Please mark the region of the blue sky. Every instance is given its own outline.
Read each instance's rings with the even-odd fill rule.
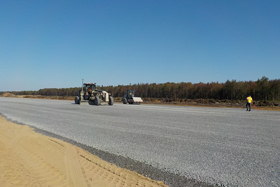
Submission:
[[[82,77],[87,82],[95,82],[99,85],[123,85],[141,83],[190,82],[194,83],[205,82],[224,82],[228,80],[247,81],[255,81],[263,76],[273,79],[280,79],[280,1],[265,0],[261,1],[255,0],[168,0],[97,0],[0,0],[0,91],[38,90],[42,88],[63,88],[80,86]]]

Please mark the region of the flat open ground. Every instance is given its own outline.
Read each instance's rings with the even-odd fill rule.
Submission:
[[[280,166],[280,111],[255,111],[247,112],[243,109],[188,107],[147,105],[128,105],[116,104],[112,106],[100,106],[76,105],[71,101],[42,100],[11,98],[0,98],[0,113],[10,120],[19,123],[29,125],[42,130],[39,132],[51,135],[57,135],[59,139],[75,142],[86,149],[95,151],[99,157],[115,164],[138,172],[157,180],[163,181],[170,186],[186,186],[193,181],[193,186],[197,185],[196,181],[200,181],[201,186],[209,184],[231,186],[279,186],[280,182],[279,176]],[[123,158],[131,159],[130,164],[126,165]],[[175,180],[177,176],[181,177],[179,182]]]

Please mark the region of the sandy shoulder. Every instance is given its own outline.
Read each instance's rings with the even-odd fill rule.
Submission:
[[[0,187],[10,187],[24,186],[33,187],[37,186],[74,187],[95,187],[146,186],[146,187],[167,186],[162,182],[152,180],[136,173],[125,169],[120,168],[112,164],[106,162],[84,150],[78,147],[54,138],[49,137],[35,132],[28,126],[20,125],[7,121],[4,117],[0,116]]]

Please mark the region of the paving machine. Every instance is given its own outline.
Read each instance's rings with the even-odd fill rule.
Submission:
[[[121,102],[122,100],[123,104],[128,104],[126,103],[133,104],[140,104],[144,101],[139,97],[134,97],[134,90],[127,90],[127,91],[126,95],[123,96]]]
[[[105,91],[101,90],[97,90],[96,85],[96,83],[84,83],[82,86],[81,90],[79,90],[78,94],[75,98],[75,104],[84,104],[82,103],[93,105],[113,105],[114,101],[112,95],[109,93]]]

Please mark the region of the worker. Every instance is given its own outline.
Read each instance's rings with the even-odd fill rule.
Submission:
[[[253,100],[250,94],[247,98],[247,102],[246,106],[247,110],[245,111],[251,111],[251,104]]]

